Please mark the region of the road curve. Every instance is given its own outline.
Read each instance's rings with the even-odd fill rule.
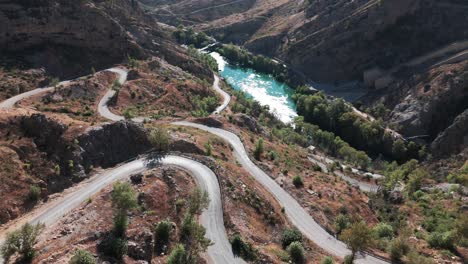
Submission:
[[[220,82],[219,77],[215,74],[214,73],[214,78],[213,89],[219,94],[223,97],[223,103],[218,107],[216,109],[213,113],[214,114],[219,114],[227,107],[230,102],[231,98],[229,94],[220,88],[219,84]]]
[[[259,182],[272,194],[285,209],[285,213],[293,224],[309,239],[326,251],[338,257],[343,258],[351,253],[345,244],[332,236],[314,220],[304,208],[287,192],[251,161],[241,141],[237,135],[219,128],[208,127],[203,125],[184,121],[171,123],[171,124],[197,128],[216,135],[229,142],[233,148],[234,155],[240,164]],[[389,263],[378,258],[368,255],[364,255],[355,261],[355,263],[366,264]]]
[[[112,89],[109,89],[106,93],[101,99],[98,105],[98,110],[99,114],[107,119],[114,121],[120,121],[126,119],[122,116],[116,115],[112,113],[109,109],[107,105],[109,101],[116,93],[116,91]],[[118,68],[113,68],[108,70],[108,71],[116,73],[120,76],[119,77],[118,81],[120,85],[123,85],[127,79],[128,73],[126,70]]]
[[[103,117],[112,121],[118,121],[125,120],[124,116],[117,115],[111,112],[108,107],[108,103],[111,98],[116,95],[116,91],[110,88],[105,95],[101,99],[98,105],[98,113]],[[223,103],[218,107],[216,109],[212,114],[218,114],[224,110],[228,105],[231,99],[228,93],[221,89],[219,85],[220,81],[219,77],[214,73],[214,79],[213,88],[217,93],[221,95],[223,99]],[[128,72],[125,70],[118,68],[115,68],[107,70],[116,73],[119,75],[119,83],[122,84],[127,80],[127,76]],[[141,123],[147,118],[143,117],[137,117],[132,119],[132,121]]]
[[[33,90],[14,96],[0,103],[0,109],[8,109],[13,108],[16,103],[26,98],[39,94],[47,92],[54,90],[55,87],[47,87],[43,88],[37,88]],[[69,81],[64,81],[57,84],[60,85],[67,85],[71,82]]]
[[[207,261],[210,263],[245,263],[242,259],[235,257],[232,252],[231,246],[227,237],[224,225],[221,195],[218,181],[215,173],[206,166],[196,161],[186,158],[172,155],[168,155],[159,159],[141,158],[116,167],[94,176],[74,190],[63,197],[41,207],[29,221],[31,223],[43,223],[47,225],[53,224],[63,216],[79,206],[84,201],[112,183],[126,178],[132,174],[144,172],[157,165],[173,166],[185,170],[195,178],[201,189],[208,192],[210,199],[209,207],[203,211],[200,219],[201,223],[206,229],[206,237],[215,243],[207,249]],[[1,230],[0,237],[0,244],[2,244],[5,234],[14,230],[26,222],[23,217],[22,221],[16,221],[9,229]]]
[[[8,109],[13,108],[15,104],[24,99],[32,96],[47,92],[53,91],[55,87],[47,87],[43,88],[37,88],[33,90],[14,96],[0,103],[0,109]],[[119,75],[118,83],[122,84],[126,81],[127,77],[127,71],[120,68],[109,68],[111,69],[104,70],[116,73]],[[58,84],[57,86],[70,84],[73,80],[66,80],[68,81],[63,81]],[[112,92],[116,93],[114,92],[116,91],[111,90],[107,93]],[[108,97],[107,98],[107,100],[112,97],[112,96]]]

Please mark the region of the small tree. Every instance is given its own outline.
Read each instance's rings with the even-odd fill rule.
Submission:
[[[162,128],[158,127],[157,127],[153,129],[152,129],[149,135],[149,139],[150,143],[154,146],[156,150],[162,151],[166,151],[169,149],[170,141],[170,136],[166,130]]]
[[[333,258],[329,256],[328,256],[324,258],[323,258],[321,262],[321,264],[334,264]]]
[[[231,240],[230,241],[232,247],[232,251],[235,257],[236,256],[240,256],[245,260],[249,261],[253,261],[257,259],[257,250],[253,248],[251,244],[247,242],[245,242],[239,234],[235,234]]]
[[[187,264],[187,254],[185,249],[183,245],[181,244],[177,244],[171,252],[167,260],[167,264]]]
[[[365,250],[372,245],[372,235],[371,231],[366,224],[362,221],[353,224],[347,229],[343,231],[340,237],[342,241],[346,243],[352,252],[351,257],[352,261],[355,259],[356,253],[360,252]]]
[[[404,240],[400,238],[396,238],[391,241],[391,242],[387,250],[389,254],[392,261],[393,262],[399,263],[400,262],[402,257],[408,253],[410,248],[409,247],[405,240]]]
[[[53,78],[50,83],[50,86],[56,88],[58,87],[56,86],[58,86],[60,82],[58,78]]]
[[[205,154],[208,156],[212,156],[213,146],[209,143],[207,143],[203,146],[205,146]]]
[[[210,201],[208,193],[201,190],[200,188],[196,187],[192,192],[188,200],[188,212],[190,215],[201,214],[202,210],[208,207]]]
[[[396,160],[403,161],[406,159],[406,155],[407,149],[403,140],[399,139],[393,143],[392,150],[392,154]]]
[[[283,230],[281,238],[281,243],[283,248],[287,248],[292,242],[301,242],[302,240],[302,235],[300,231],[298,229],[294,228],[289,228],[291,229],[287,229]]]
[[[290,256],[290,258],[293,263],[300,264],[304,262],[305,258],[304,249],[301,243],[297,241],[293,242],[287,247],[287,250]]]
[[[94,264],[96,263],[96,259],[94,257],[90,252],[85,250],[80,249],[75,251],[74,255],[71,259],[69,263],[70,264]]]
[[[118,237],[123,237],[126,231],[128,223],[128,217],[127,215],[129,210],[135,208],[137,205],[137,201],[136,194],[132,187],[129,183],[118,182],[114,184],[112,194],[112,204],[115,210],[114,215],[114,231]]]
[[[37,238],[40,233],[43,229],[44,225],[39,223],[34,225],[27,223],[19,229],[7,234],[4,244],[0,247],[0,252],[6,264],[9,260],[14,254],[19,254],[22,259],[26,262],[30,261],[34,258],[35,254],[34,246],[37,242]]]
[[[167,220],[166,220],[159,222],[156,226],[154,231],[155,249],[158,254],[165,252],[165,247],[168,245],[170,236],[172,229],[172,224]]]
[[[192,215],[188,214],[184,218],[180,230],[180,240],[184,243],[187,250],[187,259],[190,263],[194,262],[196,257],[200,253],[205,251],[211,245],[211,241],[205,237],[206,231],[204,227],[198,224],[198,223]]]
[[[350,223],[350,222],[349,218],[345,215],[344,214],[340,214],[336,217],[334,225],[336,230],[337,235],[338,234],[341,234],[342,231],[349,227]]]
[[[39,199],[41,194],[41,190],[39,186],[35,185],[31,185],[30,188],[28,195],[28,199],[33,202],[37,202]]]
[[[299,188],[303,186],[304,185],[303,182],[302,178],[299,176],[295,176],[294,178],[293,176],[293,181],[292,181],[294,186],[297,188]]]
[[[390,225],[382,222],[382,223],[377,224],[373,229],[372,231],[373,231],[377,238],[387,238],[391,239],[393,236],[394,230],[393,232],[393,227]]]
[[[264,151],[264,142],[263,138],[260,138],[257,142],[256,147],[254,151],[254,155],[255,159],[260,160],[261,160],[261,157]]]

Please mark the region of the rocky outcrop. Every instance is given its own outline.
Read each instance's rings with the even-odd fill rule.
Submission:
[[[35,143],[40,150],[47,153],[48,158],[61,167],[56,170],[60,173],[60,177],[55,177],[49,180],[47,188],[51,193],[60,191],[69,186],[74,182],[79,181],[87,177],[87,173],[93,167],[110,167],[130,159],[150,149],[151,145],[148,140],[145,130],[141,124],[123,121],[96,127],[70,140],[65,138],[64,135],[68,127],[57,121],[40,114],[34,114],[22,119],[21,124],[22,129],[25,135],[33,138]]]
[[[260,134],[264,132],[264,130],[258,122],[253,118],[245,114],[236,114],[234,117],[234,121],[238,126],[247,128],[251,131],[255,133]]]
[[[85,168],[100,166],[105,167],[109,167],[121,162],[125,161],[142,153],[150,149],[151,145],[149,142],[143,125],[131,122],[122,121],[94,128],[84,134],[77,137],[78,145],[80,149],[81,155]]]
[[[468,61],[457,64],[447,65],[432,69],[427,73],[420,75],[416,75],[389,87],[382,97],[382,101],[386,104],[389,109],[393,109],[390,115],[389,121],[401,127],[401,132],[407,136],[412,136],[427,135],[423,138],[430,142],[437,137],[439,133],[443,131],[452,124],[456,116],[468,108],[468,90],[466,89],[468,82]]]
[[[212,117],[208,117],[204,118],[199,118],[195,120],[193,120],[197,123],[199,123],[207,126],[219,128],[223,127],[223,123],[220,121]]]
[[[34,114],[28,117],[24,117],[21,121],[21,126],[26,136],[34,138],[35,143],[38,147],[40,149],[46,152],[52,152],[56,147],[57,143],[60,139],[63,133],[67,130],[66,126],[52,119],[48,118],[42,114]]]
[[[438,156],[447,156],[453,154],[457,154],[464,150],[464,149],[468,148],[468,110],[465,110],[463,113],[456,117],[452,125],[443,131],[434,141],[431,146],[433,153]]]
[[[172,151],[184,153],[203,154],[205,153],[202,149],[198,147],[195,143],[184,139],[177,139],[172,141],[170,148]]]

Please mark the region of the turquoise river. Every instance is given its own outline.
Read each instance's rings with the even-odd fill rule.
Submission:
[[[285,84],[277,81],[271,76],[266,74],[258,73],[250,69],[246,69],[229,64],[219,53],[213,52],[209,54],[217,61],[220,75],[236,90],[240,90],[247,94],[262,105],[268,105],[271,112],[277,116],[282,121],[289,124],[297,116],[295,103],[293,102],[292,97],[294,90]]]

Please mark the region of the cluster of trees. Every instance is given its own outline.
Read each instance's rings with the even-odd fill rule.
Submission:
[[[331,132],[320,129],[319,126],[304,121],[304,117],[300,116],[295,119],[294,124],[294,128],[286,125],[277,119],[274,115],[270,113],[267,106],[261,106],[258,102],[253,100],[240,91],[233,91],[233,95],[237,98],[236,102],[232,107],[233,112],[240,112],[248,114],[258,119],[262,125],[267,126],[272,128],[272,135],[280,139],[287,144],[295,144],[303,147],[307,147],[311,145],[315,145],[330,155],[341,158],[350,163],[358,167],[367,168],[370,164],[371,160],[364,151],[359,151],[352,147],[346,142]],[[255,159],[260,159],[263,152],[263,142],[257,142],[256,148],[254,153]]]
[[[217,72],[218,70],[218,65],[215,59],[208,54],[207,53],[203,53],[199,51],[192,46],[189,46],[188,50],[188,54],[192,57],[198,60],[203,64],[210,68],[213,71]]]
[[[179,25],[176,31],[174,31],[173,35],[175,39],[176,39],[178,43],[188,45],[188,46],[192,45],[196,48],[201,48],[206,46],[209,45],[212,40],[211,38],[207,36],[204,32],[195,32],[192,27],[185,28],[181,25]]]
[[[322,129],[333,132],[355,148],[366,151],[375,155],[382,154],[400,162],[404,162],[413,158],[424,158],[425,152],[418,145],[413,142],[406,143],[401,139],[394,138],[389,132],[385,130],[385,126],[381,120],[375,121],[366,120],[353,112],[352,108],[341,99],[330,99],[320,92],[313,95],[297,92],[294,97],[297,104],[297,110],[299,114],[303,116],[305,121],[318,125]]]
[[[19,229],[7,234],[4,244],[0,247],[0,254],[6,264],[11,258],[16,255],[18,259],[25,263],[31,262],[34,257],[35,257],[36,253],[34,246],[37,242],[37,238],[43,229],[45,225],[39,223],[34,225],[27,223]]]
[[[386,165],[385,172],[386,176],[382,183],[382,190],[373,197],[371,203],[379,218],[387,224],[378,224],[374,229],[379,248],[387,251],[393,260],[397,262],[404,256],[408,259],[419,260],[423,258],[408,248],[407,243],[408,237],[413,235],[420,239],[426,240],[430,247],[445,250],[454,250],[457,245],[464,246],[468,245],[468,225],[466,221],[468,214],[452,206],[449,200],[452,199],[450,194],[436,188],[432,189],[423,189],[424,182],[431,178],[430,173],[414,159],[400,165],[395,162]],[[398,204],[403,202],[420,213],[422,230],[408,230],[406,223],[406,213],[401,212]],[[404,186],[404,188],[395,188],[399,186]],[[402,194],[396,196],[395,192]],[[454,187],[453,192],[458,191]]]
[[[283,248],[288,252],[290,261],[295,264],[300,264],[306,262],[305,250],[302,244],[303,237],[300,231],[294,228],[288,228],[282,231],[281,238],[281,244]]]
[[[217,49],[217,52],[227,59],[231,62],[240,66],[250,68],[262,73],[270,74],[275,77],[279,81],[284,82],[288,82],[288,73],[286,68],[281,64],[276,62],[269,58],[262,55],[254,55],[246,50],[232,44],[227,44]]]
[[[167,264],[183,264],[196,263],[200,252],[204,252],[211,245],[211,241],[205,237],[206,229],[197,222],[196,215],[201,214],[202,210],[208,207],[210,201],[207,193],[202,191],[197,187],[191,194],[187,202],[183,203],[185,208],[179,208],[179,210],[185,209],[184,216],[181,223],[178,240],[178,243],[173,247],[167,260]],[[155,229],[155,243],[157,252],[165,252],[169,244],[171,233],[170,223],[166,222],[160,222]]]
[[[126,182],[118,182],[113,185],[113,189],[111,194],[112,206],[114,211],[113,214],[113,225],[112,232],[108,234],[99,246],[99,249],[106,254],[113,257],[118,260],[120,260],[127,254],[128,244],[126,233],[128,227],[129,221],[128,215],[129,211],[137,207],[137,197],[136,193],[130,184]]]
[[[255,261],[257,258],[258,251],[249,243],[243,240],[241,236],[239,234],[235,234],[230,240],[230,241],[232,248],[233,253],[235,256],[239,256],[243,258],[244,260],[249,261]]]
[[[192,103],[194,106],[196,110],[192,111],[191,114],[196,117],[204,117],[209,116],[212,112],[216,110],[216,109],[219,104],[218,98],[214,96],[209,96],[201,97],[197,95],[191,98]]]

